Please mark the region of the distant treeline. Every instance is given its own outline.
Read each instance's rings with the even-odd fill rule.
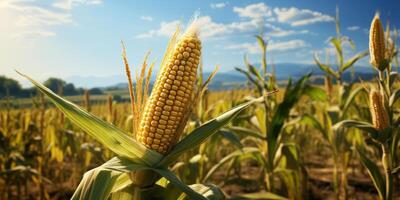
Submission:
[[[34,87],[30,88],[23,88],[18,81],[11,78],[8,78],[4,76],[0,76],[0,100],[6,97],[23,98],[34,96],[37,94],[37,90]],[[43,84],[50,89],[58,94],[65,96],[80,95],[84,93],[85,89],[83,88],[78,88],[73,85],[75,84],[70,83],[58,78],[48,78]],[[103,94],[103,91],[99,88],[93,88],[89,89],[89,93],[93,95],[99,94]]]

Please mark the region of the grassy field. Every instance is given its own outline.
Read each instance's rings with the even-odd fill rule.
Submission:
[[[107,90],[103,93],[105,94],[97,95],[92,95],[90,96],[90,100],[92,104],[106,103],[110,95],[114,97],[114,98],[118,97],[118,101],[129,101],[129,91],[127,90],[119,89],[117,90]],[[33,98],[5,98],[1,100],[0,101],[0,105],[2,105],[1,109],[5,109],[8,105],[9,107],[22,108],[27,108],[32,107],[35,103],[36,100],[34,96]],[[85,97],[82,95],[75,95],[73,96],[66,96],[65,99],[66,99],[77,104],[81,104],[85,101]]]

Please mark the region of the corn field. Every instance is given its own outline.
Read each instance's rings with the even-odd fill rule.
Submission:
[[[289,80],[284,84],[279,83],[274,73],[274,68],[267,60],[268,40],[261,35],[254,37],[262,53],[257,66],[245,58],[236,71],[248,80],[245,88],[222,91],[212,91],[207,86],[218,72],[218,68],[208,77],[203,74],[201,40],[198,36],[199,28],[194,20],[186,30],[177,29],[166,48],[160,72],[153,72],[154,63],[149,61],[147,55],[134,77],[126,52],[131,48],[122,46],[122,60],[129,85],[129,102],[116,102],[110,94],[105,102],[93,103],[89,92],[85,92],[80,103],[72,103],[22,72],[17,72],[34,84],[39,93],[31,99],[31,107],[12,108],[9,101],[3,101],[0,110],[0,199],[203,199],[217,200],[224,199],[341,199],[380,199],[385,200],[400,199],[400,105],[399,101],[400,91],[397,58],[396,34],[391,34],[389,26],[385,31],[378,15],[371,19],[369,48],[344,60],[343,45],[353,42],[341,34],[338,16],[336,20],[336,34],[328,40],[334,48],[338,66],[322,61],[315,54],[314,63],[325,73],[321,76],[306,73],[301,79]],[[344,80],[343,74],[353,68],[357,61],[369,55],[376,77],[370,81],[350,83]],[[151,73],[158,73],[154,87],[150,86]],[[315,84],[318,79],[324,84]]]

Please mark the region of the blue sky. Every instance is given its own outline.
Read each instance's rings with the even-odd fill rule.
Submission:
[[[265,37],[269,39],[269,57],[276,63],[312,63],[313,52],[319,52],[322,58],[326,48],[333,48],[325,41],[335,33],[334,18],[336,5],[340,10],[342,34],[349,36],[355,41],[357,48],[352,51],[348,45],[345,52],[350,55],[368,48],[368,29],[375,12],[379,11],[383,22],[389,20],[392,25],[400,28],[400,4],[394,0],[388,1],[343,0],[339,1],[299,0],[294,1],[286,0],[253,1],[247,0],[209,1],[205,0],[193,1],[118,1],[96,0],[58,0],[54,1],[42,0],[0,0],[0,74],[22,80],[13,70],[17,69],[39,80],[44,80],[50,76],[65,78],[77,75],[84,76],[123,76],[120,39],[126,43],[129,62],[134,67],[139,65],[147,51],[151,50],[151,59],[161,60],[170,35],[178,23],[186,24],[196,12],[200,13],[199,19],[202,25],[203,57],[205,71],[210,71],[219,65],[221,71],[228,71],[243,64],[243,55],[248,54],[251,61],[257,62],[259,53],[254,35],[260,33],[260,25],[264,24]],[[359,63],[367,66],[368,57]]]

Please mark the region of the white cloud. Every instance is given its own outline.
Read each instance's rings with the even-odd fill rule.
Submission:
[[[34,35],[34,36],[51,37],[56,36],[55,32],[49,30],[50,27],[77,23],[72,19],[71,9],[76,6],[81,5],[91,5],[100,4],[102,0],[79,0],[59,1],[51,5],[41,4],[35,1],[28,0],[24,1],[10,0],[0,2],[0,12],[8,13],[8,15],[12,16],[11,20],[7,22],[7,34],[13,35],[12,38],[22,38]],[[0,24],[4,23],[1,18],[0,19]]]
[[[292,40],[281,42],[274,42],[272,41],[270,45],[269,43],[269,47],[266,47],[271,51],[277,51],[282,52],[290,50],[293,50],[309,46],[310,45],[303,40],[295,39],[296,40]]]
[[[149,16],[140,16],[140,19],[146,21],[153,21],[154,20],[153,17]]]
[[[348,29],[346,30],[352,31],[356,31],[360,29],[360,27],[358,26],[351,26],[346,28]]]
[[[56,25],[72,23],[71,14],[67,13],[61,13],[57,12],[37,6],[33,5],[29,5],[14,3],[4,4],[1,8],[14,12],[17,16],[14,21],[16,26],[22,27],[35,26],[43,26]]]
[[[268,44],[267,48],[269,51],[276,52],[284,52],[299,49],[310,46],[311,45],[307,43],[303,40],[295,39],[296,40],[282,41],[276,41],[278,42],[273,41],[269,41]],[[260,53],[259,43],[245,43],[228,45],[225,49],[234,50],[242,50],[248,53],[253,54]]]
[[[295,7],[285,8],[281,8],[277,7],[273,8],[268,6],[264,3],[256,3],[254,4],[250,4],[244,7],[234,7],[233,11],[243,18],[248,18],[257,19],[261,21],[274,22],[288,23],[292,26],[301,26],[321,22],[327,22],[334,21],[333,17],[320,12],[314,11],[307,9],[300,9]]]
[[[300,10],[296,8],[276,8],[274,9],[269,7],[264,3],[255,3],[257,4],[252,4],[242,7],[234,7],[233,12],[238,14],[241,19],[240,21],[235,21],[228,23],[220,23],[216,22],[209,16],[202,16],[198,18],[198,23],[201,28],[201,36],[204,38],[208,38],[223,37],[229,35],[240,33],[248,33],[257,31],[258,28],[263,27],[270,30],[267,35],[270,37],[283,37],[298,34],[304,34],[311,33],[307,30],[284,30],[272,24],[276,22],[288,23],[293,26],[297,26],[320,22],[333,20],[332,16],[325,15],[321,13],[309,10]],[[154,36],[168,36],[172,34],[172,30],[169,34],[161,34],[165,28],[173,24],[174,26],[176,21],[172,21],[168,22],[161,22],[159,29],[154,29],[142,34],[136,35],[137,38],[146,38]],[[212,4],[212,7],[218,7],[217,4]]]
[[[27,31],[19,33],[18,34],[14,36],[14,38],[18,38],[33,37],[37,36],[42,37],[52,37],[56,36],[56,33],[55,32],[47,31],[38,30],[36,31]]]
[[[219,37],[223,37],[233,33],[238,32],[252,31],[259,27],[260,22],[256,19],[254,19],[247,21],[227,23],[228,24],[214,22],[210,16],[202,16],[197,19],[197,24],[201,29],[200,35],[203,39],[208,38]],[[160,27],[157,29],[151,30],[145,33],[140,34],[135,36],[137,38],[147,38],[157,36],[170,36],[175,32],[176,28],[180,21],[176,19],[175,21],[165,22],[161,22]]]
[[[214,3],[210,4],[210,7],[214,9],[220,9],[226,7],[227,4],[225,3],[217,3],[213,4]]]
[[[174,20],[176,21],[166,22],[161,22],[160,28],[156,30],[151,30],[146,33],[140,34],[135,37],[137,38],[148,38],[156,36],[165,36],[169,37],[174,33],[181,22],[178,20]]]
[[[306,34],[310,32],[307,30],[298,30],[300,31],[292,30],[285,30],[278,28],[277,29],[270,31],[272,32],[267,33],[267,36],[272,37],[284,37],[297,34]]]
[[[198,19],[199,27],[201,27],[201,31],[200,35],[204,38],[208,38],[221,36],[225,36],[234,32],[238,31],[240,32],[253,30],[258,27],[258,22],[255,20],[239,22],[234,22],[226,24],[222,23],[218,23],[214,22],[210,16],[203,16]]]
[[[322,13],[306,9],[300,9],[293,7],[289,8],[275,8],[273,9],[275,14],[276,14],[278,22],[287,23],[288,23],[292,26],[300,26],[307,25],[319,22],[327,22],[334,21],[334,18],[331,16],[323,14]]]
[[[253,54],[260,53],[260,51],[259,47],[257,43],[251,43],[245,42],[247,43],[235,44],[229,45],[224,49],[235,50],[243,50],[247,53]]]
[[[236,13],[241,17],[257,18],[268,17],[272,16],[272,10],[267,6],[263,3],[259,3],[255,4],[251,4],[243,8],[239,7],[234,7],[233,10]]]
[[[103,0],[61,0],[52,4],[53,7],[65,10],[70,10],[74,7],[81,5],[96,5],[104,3],[101,1]]]

